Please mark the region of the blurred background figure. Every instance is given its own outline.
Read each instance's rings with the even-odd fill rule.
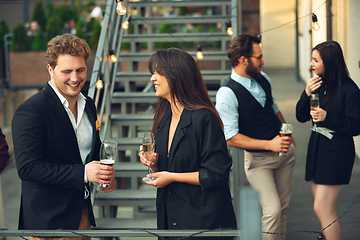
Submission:
[[[36,33],[39,28],[39,24],[38,21],[33,21],[31,22],[26,24],[26,26],[28,30],[28,36],[33,37],[31,38],[35,37]]]
[[[64,24],[64,28],[63,29],[64,33],[69,33],[75,35],[76,33],[76,23],[74,19],[71,19]]]
[[[91,11],[90,13],[86,12],[86,22],[88,22],[92,19],[90,18],[95,18],[102,22],[103,18],[103,13],[102,8],[95,3],[96,2],[92,2],[88,4]]]

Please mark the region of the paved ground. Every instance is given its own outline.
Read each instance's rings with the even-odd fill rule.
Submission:
[[[297,144],[297,158],[294,171],[293,180],[293,188],[290,206],[288,213],[288,220],[287,229],[289,233],[286,240],[300,240],[317,239],[317,234],[307,232],[312,231],[320,232],[321,228],[318,220],[312,209],[312,205],[313,199],[310,188],[310,184],[304,180],[305,159],[308,139],[310,134],[310,123],[302,124],[297,122],[295,118],[295,106],[298,99],[305,86],[304,83],[296,81],[294,70],[265,70],[272,79],[273,87],[273,91],[278,104],[287,122],[294,125],[294,131],[293,135]],[[2,187],[4,204],[6,227],[13,230],[17,229],[18,213],[20,197],[20,182],[17,175],[14,162],[11,162],[2,174]],[[336,209],[338,216],[342,215],[348,208],[360,192],[360,162],[358,158],[355,162],[352,179],[349,185],[344,186],[337,201]],[[346,214],[341,217],[340,222],[342,233],[342,239],[351,240],[356,240],[360,239],[360,196]],[[8,237],[8,240],[17,240],[21,238]]]

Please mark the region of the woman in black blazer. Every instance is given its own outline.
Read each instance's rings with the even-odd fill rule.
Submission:
[[[155,84],[156,96],[160,98],[156,110],[152,132],[155,133],[156,153],[152,163],[147,162],[142,153],[140,153],[140,159],[144,165],[149,165],[155,173],[148,175],[157,179],[152,181],[146,181],[147,184],[157,187],[157,219],[158,229],[201,229],[236,228],[236,222],[228,182],[232,161],[227,152],[227,147],[222,128],[222,122],[209,97],[196,61],[187,52],[174,48],[166,50],[159,50],[149,58],[148,67],[152,75],[151,80]]]
[[[327,41],[319,44],[313,48],[311,65],[312,69],[317,76],[310,79],[296,106],[296,116],[299,122],[305,122],[311,120],[318,126],[314,128],[309,141],[306,165],[305,180],[311,182],[312,191],[314,196],[314,210],[320,221],[323,229],[338,218],[335,211],[335,203],[342,186],[349,183],[355,158],[355,149],[353,140],[353,136],[360,134],[360,99],[359,90],[356,84],[350,79],[341,48],[337,42],[333,41]],[[340,227],[337,221],[323,231],[327,240],[340,240]],[[309,96],[313,93],[318,93],[320,101],[320,108],[317,110],[310,110],[310,101]]]

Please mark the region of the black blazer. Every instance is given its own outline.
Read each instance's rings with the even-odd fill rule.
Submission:
[[[157,189],[157,219],[158,229],[205,229],[228,228],[236,228],[236,221],[231,199],[228,181],[232,161],[228,154],[225,138],[219,122],[213,113],[206,109],[202,109],[191,111],[184,109],[179,122],[174,136],[169,154],[167,153],[168,145],[168,139],[171,116],[170,110],[165,114],[155,135],[156,147],[156,151],[159,155],[158,163],[159,171],[165,171],[182,173],[199,171],[200,186],[183,183],[174,182],[163,188]]]
[[[318,133],[312,132],[309,140],[306,165],[305,180],[309,181],[313,179],[315,183],[319,184],[338,185],[349,183],[354,162],[355,156],[355,150],[353,136],[360,134],[360,93],[356,84],[351,79],[343,86],[342,97],[342,101],[340,113],[337,112],[337,107],[333,100],[324,105],[319,106],[328,112],[324,121],[316,123],[318,127],[325,127],[335,131],[331,140]],[[296,106],[296,117],[299,122],[306,122],[312,119],[310,113],[310,100],[304,90]],[[318,90],[320,102],[324,94],[324,89],[323,86]]]
[[[12,131],[16,164],[19,176],[22,181],[22,187],[19,223],[19,229],[78,229],[84,203],[84,187],[89,185],[84,183],[84,166],[80,154],[75,133],[69,117],[55,92],[47,83],[45,88],[21,104],[15,112],[12,122]],[[85,109],[93,128],[93,138],[91,152],[87,157],[86,162],[99,159],[100,138],[95,123],[97,118],[95,106],[92,100],[87,97]],[[90,196],[86,199],[91,225],[96,226],[93,214]]]

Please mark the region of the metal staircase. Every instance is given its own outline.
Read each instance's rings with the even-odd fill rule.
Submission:
[[[143,184],[141,179],[147,174],[147,168],[139,162],[138,151],[142,141],[142,133],[151,130],[153,119],[153,111],[157,101],[147,68],[147,61],[149,57],[161,43],[170,43],[189,52],[195,59],[199,45],[201,45],[204,58],[198,62],[211,99],[215,102],[216,91],[230,74],[230,68],[226,54],[226,47],[231,38],[226,32],[226,22],[231,21],[235,37],[237,26],[237,0],[195,0],[173,1],[123,1],[129,12],[125,15],[121,16],[116,13],[116,1],[108,0],[107,3],[89,89],[88,95],[94,99],[98,109],[101,126],[100,131],[101,140],[110,139],[118,142],[119,153],[118,161],[115,165],[115,176],[117,180],[117,188],[114,192],[105,194],[94,187],[93,191],[94,205],[98,206],[97,229],[124,229],[137,228],[156,229],[155,203],[156,189]],[[206,15],[195,14],[182,16],[178,15],[158,16],[154,13],[158,10],[166,7],[181,8],[191,12],[195,9],[206,9]],[[231,181],[235,209],[238,204],[238,184],[241,180],[238,172],[242,170],[238,163],[234,162]],[[131,219],[124,218],[119,210],[125,207],[131,209],[132,214]],[[163,33],[159,32],[164,23],[169,25],[176,31],[171,33]],[[128,20],[131,26],[128,30],[122,28],[122,24]],[[112,63],[109,54],[114,51],[117,61]],[[103,83],[103,88],[95,88],[100,78]],[[191,24],[193,29],[185,28]],[[121,47],[130,46],[128,50]],[[222,27],[218,28],[219,23]]]

